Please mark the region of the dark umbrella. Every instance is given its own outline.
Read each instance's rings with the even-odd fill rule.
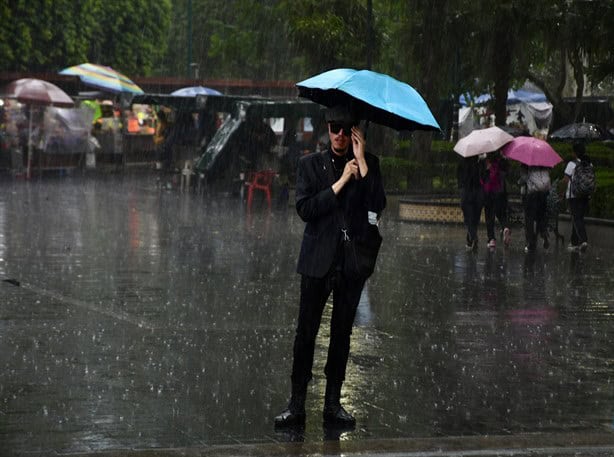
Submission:
[[[315,102],[329,107],[340,104],[350,106],[360,118],[399,130],[441,130],[439,126],[425,101],[416,90],[409,85],[384,74],[374,72],[369,70],[335,69],[320,74],[298,83],[299,96],[310,99]]]
[[[597,140],[605,140],[607,136],[601,127],[595,124],[589,123],[574,123],[561,127],[550,135],[550,139],[563,140],[582,140],[586,141]]]

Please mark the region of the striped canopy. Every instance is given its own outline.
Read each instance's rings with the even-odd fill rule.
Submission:
[[[144,94],[143,90],[139,87],[131,80],[126,76],[110,67],[89,63],[85,63],[78,65],[69,67],[60,71],[60,74],[78,76],[84,84],[106,91],[114,93],[121,93],[125,92],[137,94]]]

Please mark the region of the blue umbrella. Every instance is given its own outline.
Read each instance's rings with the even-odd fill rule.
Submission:
[[[515,89],[509,89],[507,96],[507,104],[516,104],[522,102],[529,103],[544,102],[548,101],[544,93],[540,92],[523,89],[513,90]],[[479,96],[473,99],[474,105],[483,105],[490,101],[492,97],[487,93]],[[468,96],[462,94],[459,98],[459,103],[463,106],[467,106],[469,103]]]
[[[310,99],[315,102],[329,107],[340,104],[349,106],[354,109],[359,117],[383,125],[399,130],[440,130],[440,127],[424,100],[414,88],[389,76],[368,70],[340,69],[328,71],[305,80],[296,84],[299,90],[299,96]]]
[[[179,89],[171,93],[170,95],[176,96],[193,97],[199,95],[214,95],[218,96],[223,94],[216,90],[207,87],[201,86],[195,86],[191,87],[187,87]]]

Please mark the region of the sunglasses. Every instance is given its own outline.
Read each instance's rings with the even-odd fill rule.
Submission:
[[[346,136],[350,136],[351,134],[352,125],[343,124],[339,123],[329,123],[330,133],[337,134],[342,130],[342,134]]]

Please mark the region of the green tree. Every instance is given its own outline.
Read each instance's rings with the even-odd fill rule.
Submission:
[[[189,76],[187,70],[190,59],[199,65],[201,77],[210,78],[279,79],[294,77],[297,73],[296,68],[301,67],[301,59],[296,59],[292,40],[288,40],[288,24],[280,1],[266,0],[232,0],[220,3],[212,0],[183,0],[173,3],[171,32],[169,36],[169,50],[166,71],[172,76]],[[189,56],[188,49],[192,49],[192,57]],[[191,19],[189,13],[190,2],[192,14]],[[191,21],[193,32],[189,35]]]
[[[4,32],[0,35],[0,64],[5,71],[55,72],[67,66],[89,61],[109,65],[130,74],[147,75],[151,73],[154,62],[164,55],[167,34],[170,18],[170,0],[151,2],[143,0],[84,0],[76,2],[71,0],[13,0],[0,6],[0,26]]]
[[[170,24],[171,5],[169,0],[159,0],[155,2],[144,0],[95,0],[96,24],[90,39],[90,46],[88,52],[88,61],[110,66],[129,75],[141,75],[146,76],[152,74],[157,62],[165,55],[167,41],[166,37]]]
[[[368,33],[367,24],[367,11],[365,2],[359,2],[347,0],[332,0],[324,2],[316,0],[306,0],[296,1],[286,0],[281,2],[282,9],[287,11],[290,35],[306,60],[306,69],[308,73],[316,73],[337,67],[365,68],[367,64],[367,45],[372,49],[374,56],[378,55],[380,37],[376,29],[371,42],[367,42]]]
[[[526,76],[542,89],[552,103],[555,116],[565,122],[572,122],[577,120],[585,88],[596,88],[604,81],[614,75],[613,53],[614,31],[611,25],[614,20],[614,3],[607,1],[577,1],[571,2],[560,0],[549,2],[539,22],[537,37],[532,43],[530,64]],[[569,81],[574,81],[576,102],[574,108],[563,102],[564,96],[568,95]]]
[[[0,8],[1,27],[3,32],[0,36],[0,61],[3,69],[9,71],[55,71],[70,62],[85,60],[94,23],[94,1],[74,2],[70,0],[18,0],[5,3]]]

